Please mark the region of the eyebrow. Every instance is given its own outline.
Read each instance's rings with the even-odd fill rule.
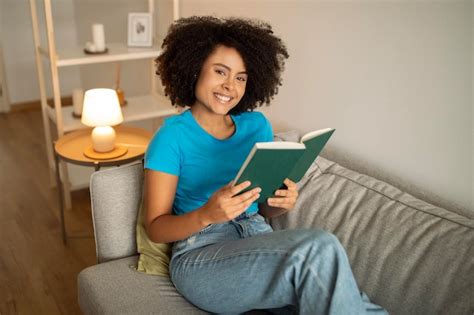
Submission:
[[[225,68],[230,71],[231,71],[231,68],[228,66],[224,64],[220,63],[215,63],[212,65],[216,65],[221,66]],[[238,74],[247,74],[247,72],[245,71],[241,71],[243,72],[239,72]]]

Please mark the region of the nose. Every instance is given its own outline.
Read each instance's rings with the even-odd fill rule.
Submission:
[[[223,87],[225,90],[230,91],[234,89],[234,84],[232,79],[231,78],[227,78],[223,83]]]

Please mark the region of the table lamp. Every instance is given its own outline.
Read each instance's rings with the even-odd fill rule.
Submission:
[[[116,133],[112,126],[119,124],[123,122],[123,118],[119,102],[116,91],[112,89],[100,88],[85,91],[81,122],[86,125],[94,128],[91,133],[92,145],[85,149],[84,155],[90,158],[97,159],[109,159],[121,156],[127,152],[127,148],[115,144]]]

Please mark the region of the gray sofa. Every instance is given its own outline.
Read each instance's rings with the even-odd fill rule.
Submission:
[[[429,204],[413,197],[384,182],[350,170],[319,156],[299,184],[300,196],[295,210],[270,222],[275,229],[314,228],[324,229],[336,234],[346,249],[359,287],[368,294],[372,301],[383,306],[392,314],[474,314],[474,220]],[[93,174],[91,180],[91,198],[98,264],[85,269],[78,275],[78,297],[80,306],[85,314],[204,314],[179,295],[167,277],[146,275],[135,271],[137,260],[135,229],[138,209],[141,201],[143,178],[142,164],[128,166],[100,171]]]

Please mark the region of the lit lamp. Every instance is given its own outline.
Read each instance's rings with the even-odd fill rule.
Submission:
[[[116,91],[112,89],[99,88],[85,91],[81,122],[86,125],[94,128],[91,135],[92,139],[92,146],[87,147],[83,153],[88,157],[94,159],[109,159],[124,155],[127,151],[126,147],[115,145],[115,131],[111,126],[119,124],[123,121],[122,113]]]

